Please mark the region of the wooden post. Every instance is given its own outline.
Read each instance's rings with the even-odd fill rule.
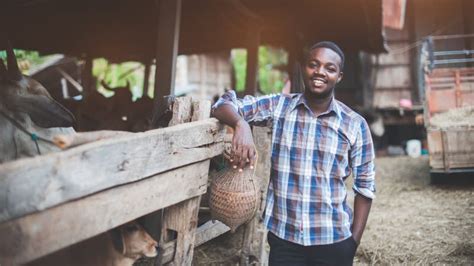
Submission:
[[[201,197],[197,196],[170,207],[163,210],[163,216],[160,243],[160,246],[166,246],[171,242],[175,247],[175,252],[171,261],[167,261],[165,257],[157,263],[170,263],[166,265],[191,265],[192,261],[195,242],[195,235],[198,222],[198,215]],[[200,101],[192,102],[191,97],[177,98],[173,104],[173,117],[170,122],[170,126],[193,121],[209,118],[210,114],[211,105],[209,101]]]
[[[258,154],[259,153],[256,171],[256,180],[260,180],[259,185],[261,199],[259,207],[254,218],[245,225],[240,265],[252,265],[255,263],[258,265],[267,265],[268,259],[267,249],[265,248],[266,244],[267,229],[263,223],[262,217],[265,207],[268,184],[270,177],[271,138],[271,132],[268,128],[254,127],[253,131],[254,139]]]
[[[84,90],[82,91],[83,101],[88,99],[87,98],[91,93],[92,90],[95,89],[95,85],[93,81],[92,69],[93,67],[93,58],[89,55],[87,55],[85,59],[84,72],[82,73],[83,85]]]
[[[158,25],[156,39],[155,73],[154,94],[154,104],[152,118],[152,128],[158,127],[160,119],[169,105],[166,95],[174,95],[174,86],[176,61],[178,50],[179,34],[181,11],[181,0],[156,0],[156,5],[158,17]],[[161,210],[153,214],[148,215],[145,219],[145,224],[150,234],[154,237],[158,237],[160,233],[158,228],[161,228]]]
[[[249,35],[247,51],[247,57],[246,78],[244,95],[255,95],[257,90],[258,74],[258,52],[260,43],[260,39],[261,31],[257,26],[254,31],[250,32]]]
[[[181,12],[181,0],[157,0],[158,12],[159,19],[158,24],[157,40],[156,59],[155,82],[154,95],[154,104],[152,124],[155,128],[157,126],[158,120],[167,108],[167,100],[165,97],[169,95],[174,95],[175,70],[178,51],[179,35]]]
[[[142,97],[146,97],[148,95],[149,83],[151,67],[151,59],[148,60],[144,62],[144,66],[145,64],[144,75],[143,92]]]

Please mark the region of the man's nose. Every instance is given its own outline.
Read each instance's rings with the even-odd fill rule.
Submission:
[[[325,75],[325,73],[322,68],[321,66],[317,67],[316,67],[314,71],[314,74],[323,75]]]

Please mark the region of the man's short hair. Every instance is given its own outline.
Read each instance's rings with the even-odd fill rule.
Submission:
[[[340,68],[342,72],[344,68],[345,57],[343,52],[338,45],[333,42],[329,41],[322,41],[315,44],[310,47],[309,52],[310,52],[315,49],[320,48],[327,48],[332,50],[336,53],[338,54],[341,59],[341,61]]]

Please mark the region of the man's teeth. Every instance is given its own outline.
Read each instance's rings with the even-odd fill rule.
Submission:
[[[318,85],[322,85],[325,83],[323,81],[316,79],[317,80],[313,80],[313,82],[314,84],[320,86]]]

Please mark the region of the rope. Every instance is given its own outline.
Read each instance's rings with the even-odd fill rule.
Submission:
[[[33,133],[29,131],[18,122],[14,119],[8,115],[2,110],[0,110],[0,114],[4,117],[17,128],[24,133],[30,137],[31,139],[35,144],[38,154],[41,155],[41,153],[38,141],[41,141],[54,145],[54,142],[45,138],[44,138],[33,132]]]

